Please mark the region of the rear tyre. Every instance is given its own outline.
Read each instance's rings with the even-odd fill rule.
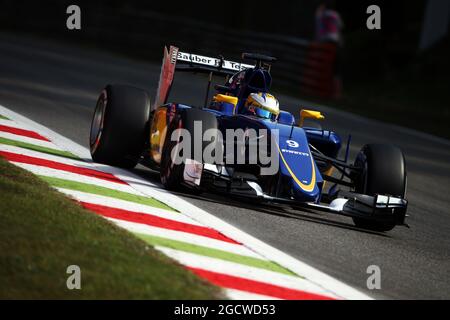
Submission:
[[[95,162],[126,168],[131,168],[135,167],[139,160],[145,145],[145,137],[149,121],[150,99],[146,92],[140,89],[134,87],[122,85],[108,85],[101,93],[98,99],[91,125],[90,140],[90,150],[92,158]]]
[[[399,148],[392,145],[372,144],[364,146],[358,155],[355,161],[355,165],[363,169],[362,174],[356,180],[356,192],[373,196],[376,194],[396,196],[404,198],[406,191],[407,176],[405,162],[403,153]],[[356,226],[365,229],[382,232],[392,230],[396,225],[395,221],[383,222],[376,222],[362,218],[354,218],[353,219]]]
[[[197,109],[182,109],[174,118],[170,124],[167,131],[164,145],[163,147],[160,168],[160,175],[161,181],[166,189],[174,191],[187,191],[193,193],[201,193],[200,187],[188,186],[184,183],[184,177],[183,177],[186,159],[194,157],[183,152],[181,156],[182,161],[180,164],[176,164],[173,160],[171,154],[181,140],[179,136],[173,142],[171,138],[173,132],[177,129],[185,129],[190,133],[191,139],[191,151],[193,154],[195,140],[202,141],[202,138],[205,131],[209,129],[218,129],[217,119],[213,114]],[[199,120],[202,124],[201,138],[194,135],[194,122]],[[202,153],[208,142],[202,142]],[[203,159],[194,159],[201,163]]]

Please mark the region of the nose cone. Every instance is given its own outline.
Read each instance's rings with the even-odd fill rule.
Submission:
[[[291,189],[295,200],[302,202],[318,202],[320,197],[320,189],[316,183],[312,191],[306,191],[299,185],[294,181],[292,181],[292,187]]]
[[[322,180],[321,176],[309,150],[305,149],[304,152],[288,150],[282,148],[280,154],[280,172],[290,184],[291,195],[298,201],[305,202],[318,202],[321,191]]]
[[[303,129],[289,126],[279,126],[280,130],[279,144],[280,172],[290,183],[291,194],[297,201],[306,202],[317,202],[320,197],[320,189],[322,178],[315,163],[309,147],[307,139]]]

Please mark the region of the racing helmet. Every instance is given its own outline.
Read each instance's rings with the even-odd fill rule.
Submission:
[[[250,93],[244,104],[244,110],[246,114],[255,115],[262,118],[271,119],[278,115],[280,113],[279,104],[278,100],[272,95],[267,93],[260,92],[256,93]]]

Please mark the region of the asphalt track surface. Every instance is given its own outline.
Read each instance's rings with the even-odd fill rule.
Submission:
[[[267,243],[376,298],[429,299],[450,299],[450,142],[411,130],[371,120],[322,106],[314,106],[325,113],[326,119],[322,125],[339,133],[345,141],[347,133],[352,133],[351,160],[364,143],[392,143],[398,145],[405,153],[408,172],[408,183],[409,217],[407,221],[411,228],[399,227],[387,233],[372,233],[355,228],[351,219],[325,213],[299,211],[283,205],[259,205],[240,202],[230,198],[212,194],[197,196],[179,195],[188,201]],[[158,64],[136,61],[109,53],[41,39],[0,33],[0,104],[54,130],[80,144],[88,146],[90,122],[98,93],[108,83],[125,83],[147,89],[152,95],[155,91],[160,70]],[[198,96],[203,97],[205,88],[201,79],[183,75],[178,77],[175,92],[179,102],[193,101]],[[381,268],[381,290],[367,290],[367,267],[375,264]],[[278,96],[283,108],[297,114],[301,104],[311,106],[300,100],[284,96]],[[134,171],[156,183],[159,179],[158,174],[139,167]]]

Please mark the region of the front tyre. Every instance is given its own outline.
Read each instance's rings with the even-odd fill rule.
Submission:
[[[359,153],[355,161],[355,166],[360,167],[362,171],[361,175],[356,180],[356,192],[373,196],[377,194],[384,195],[389,195],[404,198],[406,193],[407,174],[404,156],[402,152],[399,148],[392,145],[374,144],[368,144],[363,147]],[[354,217],[353,220],[356,226],[365,229],[382,232],[391,230],[396,226],[396,221],[381,222],[360,218]]]
[[[126,168],[133,168],[138,162],[144,148],[147,128],[149,119],[150,101],[149,97],[145,91],[134,87],[123,85],[108,85],[101,93],[98,99],[91,125],[90,138],[90,150],[92,158],[95,162]]]

